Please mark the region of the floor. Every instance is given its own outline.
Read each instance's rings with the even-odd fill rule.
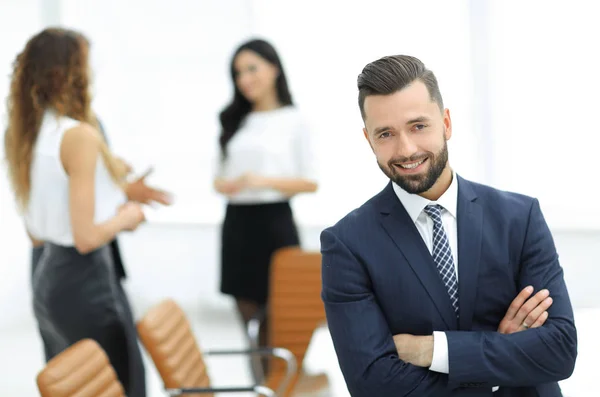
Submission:
[[[33,323],[19,328],[0,331],[0,379],[3,395],[26,396],[38,396],[34,378],[43,365],[39,338]],[[600,341],[596,332],[600,325],[600,309],[578,311],[576,315],[576,320],[579,332],[579,354],[575,374],[561,384],[565,397],[584,397],[596,394],[597,383],[594,368],[600,355]],[[203,349],[230,348],[245,348],[245,341],[233,310],[203,308],[197,313],[189,313],[197,339]],[[328,331],[325,327],[316,332],[307,357],[306,368],[308,372],[327,372],[330,378],[332,387],[329,395],[337,397],[349,396],[337,363]],[[242,357],[208,358],[208,363],[214,384],[220,386],[248,384],[250,379],[247,363]],[[156,397],[165,396],[157,372],[146,355],[148,397]],[[254,394],[241,393],[236,396],[249,396]]]
[[[3,395],[26,396],[39,396],[35,382],[36,375],[43,365],[42,346],[33,322],[18,328],[0,331],[0,383]],[[198,314],[188,313],[197,339],[202,349],[241,349],[247,347],[244,337],[233,310],[226,310],[210,308],[203,308]],[[312,351],[307,360],[307,372],[316,372],[327,371],[334,384],[329,396],[349,396],[336,360],[329,334],[323,327],[314,334]],[[241,357],[208,357],[207,361],[214,386],[237,386],[250,384],[251,379],[247,361]],[[162,384],[154,367],[148,356],[143,351],[146,366],[148,397],[161,397],[166,395],[162,390]],[[256,396],[252,393],[239,393],[235,396]],[[233,394],[221,394],[229,396]]]

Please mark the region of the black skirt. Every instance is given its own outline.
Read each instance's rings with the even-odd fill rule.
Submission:
[[[50,359],[81,339],[90,338],[98,342],[107,354],[129,397],[145,397],[145,372],[141,354],[137,340],[137,332],[129,303],[117,275],[110,246],[105,246],[88,254],[82,255],[74,248],[45,243],[33,275],[34,312],[46,349],[46,360]]]
[[[298,233],[289,202],[253,204],[228,204],[222,230],[221,265],[221,292],[232,296],[236,298],[249,300],[264,305],[268,299],[269,277],[271,258],[275,251],[283,247],[296,246],[300,244]]]
[[[125,279],[127,276],[122,259],[118,242],[115,238],[109,243],[112,254],[116,274],[119,279]],[[43,251],[43,246],[33,247],[31,253],[31,280],[33,280],[33,275],[35,272],[41,256]]]

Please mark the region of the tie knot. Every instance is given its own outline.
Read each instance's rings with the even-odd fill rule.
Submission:
[[[437,205],[427,205],[424,210],[424,212],[435,222],[433,223],[441,222],[441,212],[442,208],[441,206],[436,204]]]

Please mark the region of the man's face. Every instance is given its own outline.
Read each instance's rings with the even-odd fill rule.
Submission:
[[[379,167],[389,178],[409,193],[416,194],[425,193],[433,187],[448,164],[447,140],[451,137],[451,122],[448,109],[441,111],[437,103],[432,100],[426,86],[421,81],[417,80],[405,88],[392,94],[367,96],[364,103],[365,123],[364,133],[376,157]]]

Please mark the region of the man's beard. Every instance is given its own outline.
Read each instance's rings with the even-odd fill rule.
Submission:
[[[380,169],[394,182],[407,192],[411,194],[420,194],[429,190],[437,181],[443,172],[448,161],[448,154],[447,141],[444,139],[444,144],[441,150],[435,155],[432,153],[415,155],[410,158],[403,157],[391,159],[388,163],[386,168],[378,162]],[[396,170],[395,164],[411,161],[417,161],[426,159],[430,162],[428,170],[425,174],[421,173],[412,175],[400,175]]]

